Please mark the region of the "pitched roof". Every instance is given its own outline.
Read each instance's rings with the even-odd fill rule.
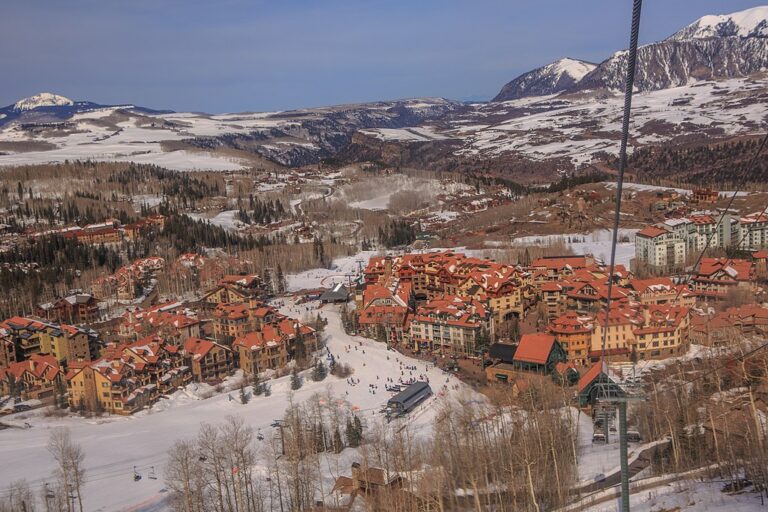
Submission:
[[[660,228],[656,226],[647,226],[647,227],[637,232],[637,235],[650,238],[654,238],[668,233],[667,229]]]
[[[583,391],[602,373],[607,373],[607,364],[601,360],[595,364],[583,375],[582,375],[577,384],[577,389],[580,394]]]
[[[553,347],[556,341],[554,336],[546,333],[535,333],[531,334],[524,334],[521,338],[513,360],[516,362],[528,362],[538,364],[546,364]]]

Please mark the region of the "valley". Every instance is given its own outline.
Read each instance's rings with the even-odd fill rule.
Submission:
[[[429,96],[269,111],[227,112],[176,111],[127,103],[104,104],[43,91],[0,107],[0,461],[0,512],[288,512],[523,510],[535,512],[615,510],[624,454],[633,510],[760,510],[768,488],[768,166],[768,5],[727,14],[705,15],[657,41],[639,46],[625,172],[619,157],[628,51],[601,47],[602,60],[564,57],[512,78],[488,101],[465,101]],[[306,35],[285,28],[279,54]],[[264,49],[249,47],[241,66]]]

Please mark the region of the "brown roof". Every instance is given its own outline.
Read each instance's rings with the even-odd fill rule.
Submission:
[[[652,238],[665,234],[669,231],[655,226],[649,226],[637,232],[637,235]]]
[[[549,334],[541,333],[536,333],[532,334],[524,334],[521,338],[517,349],[514,356],[513,361],[528,362],[539,364],[546,364],[548,358],[555,342],[555,337]]]

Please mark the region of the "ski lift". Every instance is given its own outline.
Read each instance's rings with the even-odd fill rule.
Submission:
[[[200,455],[202,456],[199,456],[199,462],[206,462],[207,460],[207,459],[204,455]]]
[[[142,477],[141,476],[137,471],[136,468],[136,466],[133,466],[133,479],[135,482],[140,481]]]
[[[157,475],[156,477],[154,466],[152,466],[150,467],[150,471],[148,477],[148,478],[152,480],[157,480]]]
[[[264,440],[264,436],[260,431],[257,435],[257,440],[261,441]]]

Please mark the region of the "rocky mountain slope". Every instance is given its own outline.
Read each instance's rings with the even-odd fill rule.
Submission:
[[[635,87],[641,91],[651,91],[686,85],[698,80],[706,80],[745,77],[768,68],[768,5],[726,15],[714,15],[704,16],[662,41],[640,47],[638,53]],[[618,51],[578,79],[562,88],[554,86],[544,87],[528,86],[539,75],[548,76],[544,70],[552,65],[527,73],[505,85],[493,101],[503,101],[529,96],[548,95],[562,90],[573,92],[600,89],[623,90],[626,70],[627,51]]]
[[[492,101],[507,101],[529,96],[540,96],[552,94],[566,90],[577,84],[581,79],[595,68],[595,64],[576,59],[564,58],[521,75],[504,85],[500,92]]]

